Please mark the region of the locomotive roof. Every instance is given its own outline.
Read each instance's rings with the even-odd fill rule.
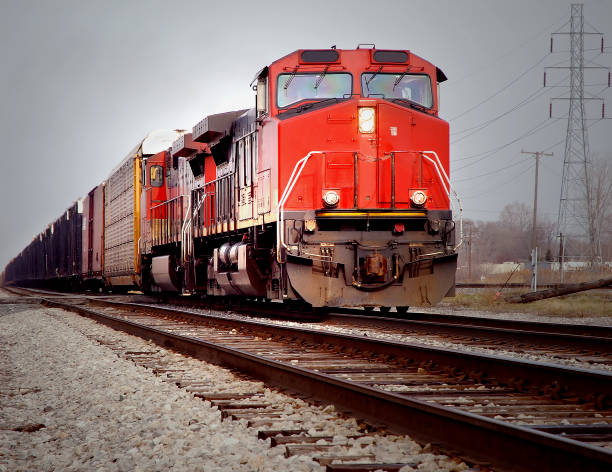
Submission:
[[[444,82],[447,78],[443,71],[430,62],[415,54],[409,50],[399,49],[379,49],[375,48],[337,49],[335,47],[330,49],[302,49],[296,50],[274,61],[270,66],[286,61],[291,58],[295,58],[298,67],[303,66],[311,66],[316,65],[327,66],[341,63],[342,54],[370,54],[370,63],[381,66],[404,66],[416,63],[425,66],[430,66],[435,68],[437,82]],[[253,82],[260,76],[268,71],[266,66],[257,73]]]

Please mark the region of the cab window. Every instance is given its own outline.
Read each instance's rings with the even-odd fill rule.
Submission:
[[[377,97],[392,100],[396,99],[409,101],[430,109],[433,105],[431,80],[429,76],[424,74],[388,73],[382,73],[374,72],[372,73],[364,73],[361,77],[362,95],[365,97]]]
[[[163,185],[164,179],[163,171],[163,167],[159,165],[152,165],[150,169],[150,183],[151,187],[160,187]]]
[[[351,95],[352,91],[352,75],[348,73],[326,73],[326,70],[319,73],[304,73],[282,74],[278,75],[277,88],[277,106],[280,108],[286,107],[296,103],[308,100],[315,101],[333,98],[344,98]]]

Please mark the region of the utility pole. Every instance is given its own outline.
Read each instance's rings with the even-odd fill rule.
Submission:
[[[533,214],[532,233],[531,243],[532,271],[531,287],[532,291],[537,291],[537,264],[538,260],[537,249],[537,236],[536,232],[537,210],[538,183],[539,165],[539,160],[541,156],[553,156],[553,153],[547,153],[540,151],[534,152],[521,150],[521,154],[527,154],[535,156],[535,173],[534,196]]]
[[[472,280],[472,270],[471,272],[472,264],[472,224],[470,224],[468,250],[469,250],[468,255],[468,281],[471,282]]]
[[[560,233],[559,236],[560,241],[559,246],[560,247],[559,254],[559,262],[560,278],[560,282],[563,283],[564,281],[564,253],[565,249],[563,237],[563,233]]]

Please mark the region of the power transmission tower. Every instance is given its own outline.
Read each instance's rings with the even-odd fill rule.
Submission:
[[[588,35],[601,35],[601,51],[604,52],[603,37],[599,32],[584,31],[583,4],[571,4],[570,32],[556,32],[552,35],[569,35],[570,47],[570,66],[547,67],[546,69],[569,69],[570,82],[569,87],[569,97],[559,97],[552,100],[569,100],[569,107],[562,182],[558,216],[558,234],[563,235],[563,242],[560,246],[559,262],[571,260],[576,261],[587,261],[594,265],[601,261],[601,249],[599,240],[591,184],[590,186],[591,166],[585,112],[585,100],[600,100],[602,104],[602,118],[604,118],[605,110],[602,99],[594,96],[585,96],[584,69],[608,69],[600,66],[585,66],[584,53],[584,38]],[[553,48],[553,40],[551,36],[551,53]],[[552,101],[549,111],[552,117]]]

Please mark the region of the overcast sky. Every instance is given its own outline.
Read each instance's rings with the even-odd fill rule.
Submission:
[[[550,97],[567,97],[566,87],[542,88],[543,67],[567,64],[568,44],[560,37],[555,43],[556,53],[549,54],[549,34],[560,29],[569,19],[571,3],[559,0],[337,1],[174,1],[0,0],[0,135],[2,139],[0,184],[1,268],[76,199],[105,179],[111,170],[148,131],[161,128],[190,128],[207,114],[254,106],[254,97],[248,85],[259,68],[299,48],[353,48],[359,43],[375,43],[378,48],[408,49],[439,66],[450,79],[442,86],[441,116],[451,123],[451,172],[468,218],[494,220],[505,204],[515,201],[533,203],[533,159],[520,151],[552,150],[554,157],[541,160],[540,215],[556,221],[566,129],[566,102],[554,102],[553,119],[548,120]],[[612,0],[586,0],[584,10],[589,29],[604,33],[608,44],[612,45]],[[597,121],[589,120],[590,147],[593,154],[612,153],[612,120]],[[608,99],[607,110],[612,110],[606,72],[588,73],[589,91]],[[605,67],[612,63],[612,47],[599,55],[599,39],[587,40],[585,57]],[[549,74],[548,84],[568,84],[565,71]],[[602,109],[593,107],[587,117],[600,118]],[[470,128],[496,120],[472,134]]]

